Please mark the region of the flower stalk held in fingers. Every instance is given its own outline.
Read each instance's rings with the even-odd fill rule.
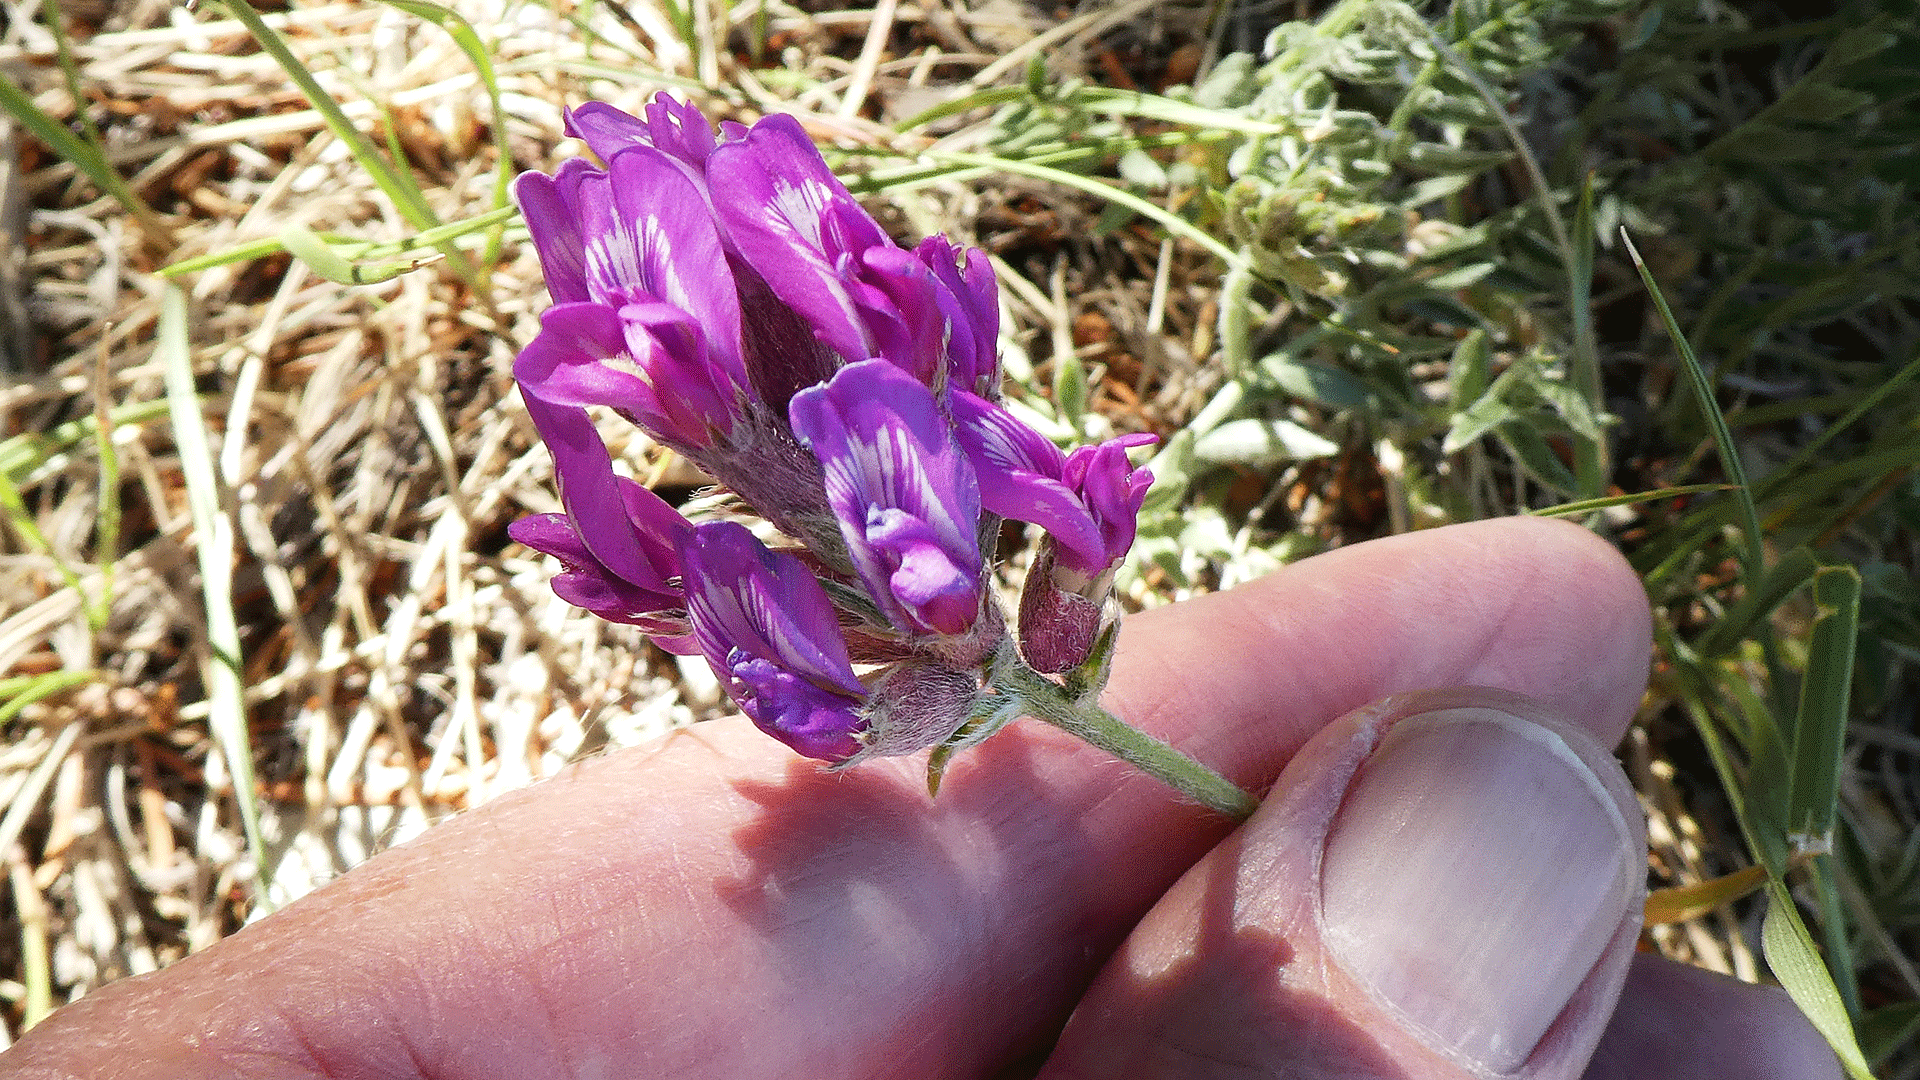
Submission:
[[[1110,658],[1113,570],[1129,548],[1150,476],[1127,458],[1149,435],[1062,451],[999,404],[997,287],[984,255],[933,236],[909,250],[896,245],[838,181],[793,117],[712,128],[696,109],[660,94],[637,118],[596,102],[569,113],[569,128],[602,163],[571,159],[553,174],[525,173],[514,186],[554,302],[513,367],[531,419],[553,455],[562,511],[515,521],[511,537],[559,560],[556,594],[602,618],[639,625],[667,650],[705,656],[733,700],[761,728],[803,755],[838,763],[934,748],[932,783],[950,756],[1020,715],[1034,715],[1089,737],[1229,813],[1247,812],[1247,798],[1169,748],[1119,727],[1095,702]],[[737,501],[727,516],[694,523],[643,486],[618,475],[589,410],[609,409],[698,466]],[[1044,530],[1012,636],[991,587],[991,554],[1007,517]],[[740,522],[744,511],[768,523],[761,536]]]

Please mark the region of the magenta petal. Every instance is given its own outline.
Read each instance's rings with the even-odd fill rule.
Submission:
[[[664,91],[657,94],[645,108],[647,130],[654,146],[674,158],[696,167],[703,168],[707,157],[716,146],[714,132],[704,114],[696,106],[676,99]]]
[[[779,114],[763,119],[738,141],[722,143],[707,159],[709,189],[721,193],[714,206],[733,248],[764,277],[779,299],[796,310],[812,325],[817,335],[850,362],[868,358],[873,353],[858,305],[843,279],[842,261],[870,247],[892,245],[886,235],[831,172],[794,117]]]
[[[592,556],[618,578],[654,592],[670,592],[669,580],[679,572],[672,552],[679,535],[692,527],[660,499],[637,485],[625,490],[622,479],[615,474],[605,446],[584,409],[554,404],[534,394],[526,394],[523,401],[542,439],[553,456],[563,506],[580,539]]]
[[[635,264],[625,280],[628,287],[696,317],[704,332],[710,359],[736,388],[746,386],[746,376],[740,352],[741,320],[739,299],[716,225],[697,189],[659,152],[642,148],[617,154],[608,173],[616,216],[631,229]]]
[[[712,128],[703,114],[695,107],[661,91],[644,109],[645,118],[635,117],[606,103],[590,102],[566,112],[566,128],[569,134],[585,140],[598,158],[608,162],[620,151],[632,146],[650,146],[663,152],[697,173],[715,144]]]
[[[525,393],[564,406],[605,405],[644,416],[656,415],[660,408],[653,387],[641,377],[628,352],[626,330],[618,313],[598,303],[573,303],[554,306],[541,315],[542,331],[524,348],[514,363],[514,375]]]
[[[1129,448],[1152,444],[1157,438],[1145,433],[1123,436],[1092,447],[1078,447],[1068,456],[1064,479],[1077,492],[1100,530],[1103,551],[1098,563],[1073,560],[1063,551],[1062,564],[1073,570],[1095,576],[1130,549],[1136,536],[1137,518],[1153,479],[1150,470],[1133,467],[1127,453]]]
[[[858,710],[867,693],[854,673],[830,598],[805,564],[791,554],[770,552],[738,522],[703,523],[681,542],[690,624],[704,655],[735,701],[761,728],[808,757],[842,760],[860,749],[856,734],[865,726]]]
[[[890,245],[865,250],[859,257],[865,289],[853,294],[862,304],[864,320],[875,343],[875,353],[896,363],[930,388],[944,385],[947,347],[956,309],[931,270],[911,253]]]
[[[948,401],[954,417],[955,436],[979,478],[984,509],[999,516],[1040,525],[1064,547],[1087,561],[1100,561],[1106,550],[1096,520],[1064,479],[1068,458],[1051,442],[1003,408],[976,395],[956,389]]]
[[[560,599],[606,620],[638,625],[647,630],[661,646],[675,652],[690,651],[684,617],[677,615],[685,601],[677,589],[651,589],[619,577],[596,558],[581,539],[571,520],[561,513],[525,517],[510,524],[507,531],[513,540],[557,559],[563,570],[552,581],[553,591]],[[678,567],[677,557],[668,551],[670,565]]]
[[[572,159],[563,163],[555,177],[535,172],[522,173],[514,182],[514,195],[526,221],[552,298],[557,304],[589,299],[579,208],[582,184],[604,183],[604,176],[584,160]]]
[[[564,112],[565,128],[568,134],[583,140],[602,162],[608,162],[621,150],[638,145],[653,145],[654,139],[647,123],[609,104],[601,102],[589,102]]]
[[[997,352],[999,314],[997,284],[985,253],[973,248],[964,251],[964,269],[956,260],[956,247],[946,236],[936,235],[925,239],[914,249],[914,256],[931,269],[943,287],[939,300],[949,328],[946,335],[950,386],[991,399],[997,397],[1000,374]]]

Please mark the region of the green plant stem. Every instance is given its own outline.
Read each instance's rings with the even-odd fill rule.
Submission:
[[[1008,689],[1024,698],[1029,714],[1125,761],[1158,778],[1190,798],[1237,821],[1244,821],[1258,808],[1258,800],[1216,772],[1177,749],[1123,722],[1092,700],[1092,694],[1077,699],[1064,688],[1021,664],[1012,664],[999,674]]]

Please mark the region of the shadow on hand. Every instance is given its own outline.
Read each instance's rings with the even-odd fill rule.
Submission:
[[[1171,879],[1156,857],[1135,880],[1116,872],[1138,863],[1115,838],[1090,835],[1081,813],[1126,786],[1158,783],[1120,765],[1092,790],[1082,781],[1058,788],[1057,748],[1008,731],[968,754],[935,799],[927,796],[922,757],[879,761],[835,774],[796,760],[778,782],[738,781],[734,788],[761,811],[732,835],[752,871],[715,884],[718,896],[746,923],[759,930],[798,1007],[819,1010],[820,1022],[881,1043],[904,1055],[902,1075],[981,1075],[1050,1042],[1104,960]],[[1183,870],[1205,848],[1177,857]]]

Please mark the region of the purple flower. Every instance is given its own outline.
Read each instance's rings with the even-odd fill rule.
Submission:
[[[805,319],[814,334],[847,364],[882,356],[930,386],[941,386],[950,378],[968,388],[998,374],[994,356],[998,312],[994,281],[983,254],[971,252],[962,267],[951,244],[943,238],[930,238],[910,253],[896,246],[826,166],[819,152],[792,116],[776,115],[763,119],[738,139],[721,144],[705,161],[709,189],[728,193],[714,204],[730,248],[767,283],[773,294]]]
[[[993,401],[999,398],[1001,375],[997,346],[999,315],[997,283],[985,253],[977,249],[958,250],[946,236],[936,235],[925,239],[913,250],[916,257],[930,269],[941,284],[935,298],[944,315],[949,385]]]
[[[566,113],[567,132],[582,139],[602,161],[609,161],[621,150],[631,146],[650,146],[689,168],[691,176],[696,176],[717,143],[708,119],[695,107],[661,92],[644,108],[645,118],[635,117],[602,102],[589,102]],[[737,137],[740,125],[728,125],[731,137]]]
[[[834,607],[813,572],[793,554],[769,551],[741,524],[719,520],[700,525],[681,537],[680,556],[684,565],[689,620],[699,647],[735,702],[763,730],[807,757],[840,761],[858,752],[865,723],[859,710],[868,694],[853,671]]]
[[[980,613],[983,568],[978,538],[981,501],[975,474],[954,440],[950,424],[927,387],[886,361],[872,360],[847,366],[828,383],[796,394],[790,409],[794,430],[824,465],[827,500],[837,516],[849,556],[872,598],[901,630],[955,635],[972,628]]]
[[[557,306],[544,315],[542,332],[516,362],[516,376],[527,393],[562,405],[604,404],[615,408],[665,442],[690,450],[708,446],[731,432],[747,382],[742,349],[739,303],[715,226],[700,190],[670,158],[648,146],[631,146],[615,154],[605,172],[571,162],[555,177],[525,173],[515,187]]]
[[[1132,434],[1067,454],[1005,409],[976,395],[957,391],[950,400],[957,439],[978,476],[986,511],[1041,526],[1058,544],[1057,567],[1092,581],[1104,575],[1133,544],[1138,513],[1152,480],[1151,472],[1131,466],[1126,450],[1156,441],[1151,434]]]
[[[1093,521],[1101,540],[1097,560],[1084,560],[1084,553],[1068,551],[1064,564],[1078,572],[1096,574],[1109,569],[1131,549],[1136,536],[1138,516],[1154,478],[1149,470],[1132,466],[1127,450],[1156,443],[1157,438],[1150,433],[1135,433],[1121,436],[1096,445],[1075,447],[1066,456],[1062,479],[1067,487],[1076,492]]]
[[[1129,546],[1150,476],[1127,461],[1135,436],[1065,454],[998,405],[998,293],[986,256],[937,236],[902,250],[853,198],[792,116],[712,130],[698,110],[661,94],[637,117],[598,103],[568,113],[568,126],[604,165],[569,160],[552,177],[528,173],[514,187],[555,302],[513,368],[532,420],[554,455],[564,512],[516,521],[510,535],[562,562],[553,586],[560,597],[611,620],[638,624],[676,650],[702,652],[747,716],[804,755],[835,761],[910,752],[948,740],[980,709],[983,672],[1007,640],[1005,618],[989,591],[982,545],[1005,515],[1047,530],[1022,601],[1021,646],[1033,667],[1056,673],[1083,664],[1104,622],[1112,567]],[[609,407],[691,460],[811,555],[771,551],[731,520],[692,524],[639,484],[618,477],[588,410]],[[850,665],[853,654],[873,667],[864,684]]]
[[[635,482],[615,476],[603,442],[583,410],[559,408],[529,397],[526,407],[554,458],[564,513],[529,516],[508,526],[512,539],[560,559],[563,569],[552,585],[560,597],[607,620],[644,626],[664,648],[681,653],[693,651],[686,641],[685,602],[676,580],[681,572],[677,545],[693,527],[663,500]]]

